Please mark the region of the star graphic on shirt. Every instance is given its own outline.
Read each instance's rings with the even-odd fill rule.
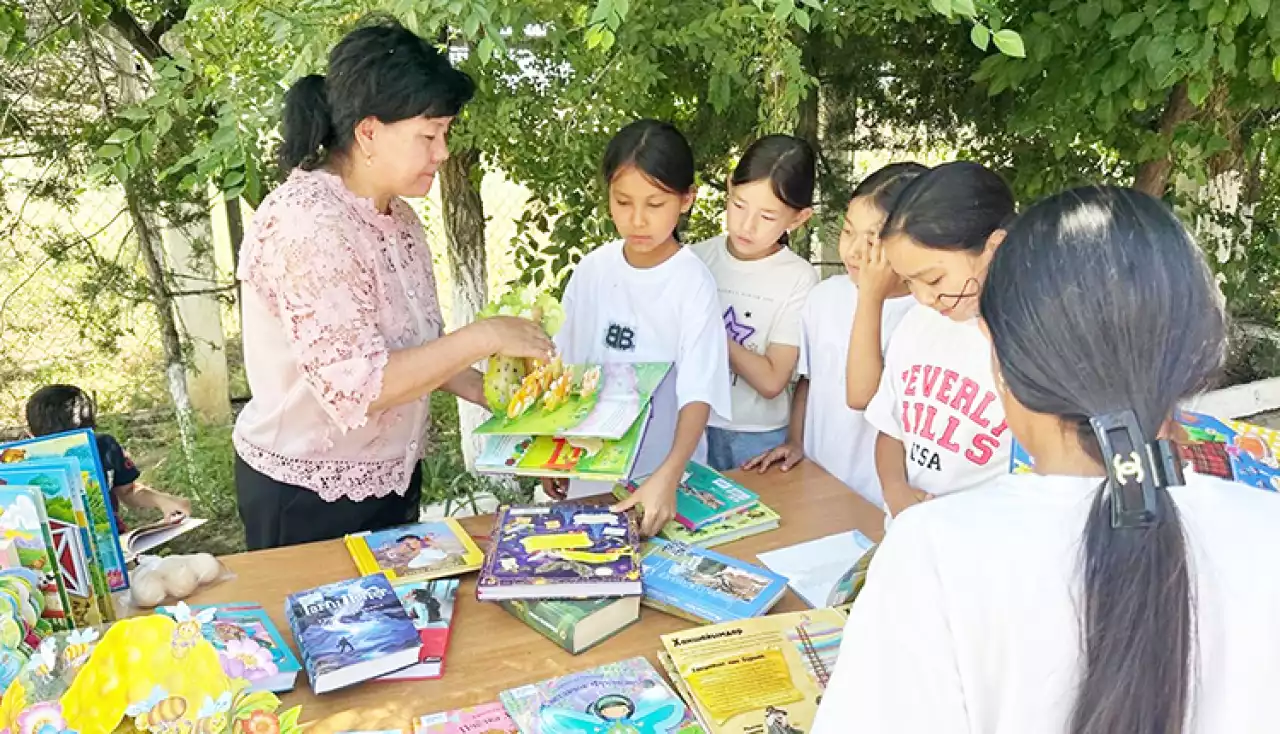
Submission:
[[[755,328],[745,323],[738,320],[735,308],[731,306],[724,312],[724,321],[726,330],[730,338],[741,345],[745,346],[745,342],[749,338],[756,332]]]

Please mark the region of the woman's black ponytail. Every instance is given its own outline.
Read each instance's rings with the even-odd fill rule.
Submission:
[[[325,88],[325,76],[313,74],[298,79],[285,95],[282,126],[283,140],[279,150],[279,163],[282,170],[287,171],[299,166],[308,170],[315,168],[324,160],[323,149],[333,142],[334,128]]]
[[[1156,440],[1181,400],[1204,388],[1223,362],[1226,320],[1205,259],[1182,225],[1162,202],[1134,190],[1092,187],[1063,193],[1037,204],[1016,220],[992,260],[981,299],[981,314],[991,333],[997,364],[1010,393],[1029,411],[1056,416],[1075,427],[1080,444],[1110,475],[1093,498],[1082,538],[1082,673],[1068,730],[1069,734],[1176,734],[1186,727],[1194,679],[1192,580],[1182,522],[1169,492],[1158,485],[1143,500],[1143,522],[1126,522],[1124,492],[1136,474],[1118,459],[1130,450],[1103,458],[1105,436],[1089,420],[1127,415],[1131,448]]]

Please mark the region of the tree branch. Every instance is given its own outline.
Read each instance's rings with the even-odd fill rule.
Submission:
[[[165,33],[166,33],[184,19],[190,7],[190,3],[180,1],[170,3],[163,12],[161,16],[146,35],[155,43],[159,45]]]
[[[153,63],[162,58],[171,58],[171,56],[158,41],[158,37],[154,39],[143,27],[129,9],[123,6],[123,0],[107,0],[110,11],[108,15],[108,21],[117,30],[136,52],[143,56],[148,62]]]

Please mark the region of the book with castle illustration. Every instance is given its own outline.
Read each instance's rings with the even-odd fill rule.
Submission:
[[[64,631],[72,628],[71,601],[67,594],[48,520],[41,488],[32,485],[0,485],[0,537],[13,542],[21,567],[35,573],[44,603],[40,624],[42,633]]]
[[[75,431],[0,444],[0,464],[13,464],[38,459],[69,457],[78,461],[86,498],[86,505],[95,548],[108,586],[111,592],[121,591],[129,588],[126,563],[120,542],[118,526],[110,500],[110,485],[101,461],[94,432],[90,428]]]
[[[417,629],[385,575],[377,574],[338,582],[290,595],[285,602],[286,617],[302,657],[313,691],[321,694],[403,669],[418,662],[422,644]]]
[[[532,436],[556,436],[564,438],[597,438],[611,440],[621,439],[635,424],[651,401],[654,393],[670,371],[672,363],[648,363],[589,365],[562,365],[557,357],[524,376],[518,388],[514,390],[505,412],[500,411],[474,430],[476,434]]]
[[[759,734],[763,732],[808,732],[838,656],[846,615],[836,609],[824,608],[810,611],[773,615],[687,630],[662,636],[661,641],[675,673],[690,696],[690,704],[711,734]]]
[[[629,477],[640,452],[652,414],[652,405],[647,405],[626,434],[617,440],[518,435],[486,435],[484,445],[475,463],[476,470],[485,473],[558,478],[577,478],[586,480],[619,481]]]
[[[483,553],[457,521],[451,517],[440,520],[411,524],[378,531],[368,531],[346,536],[344,542],[361,575],[384,574],[393,582],[434,579],[458,575],[478,569],[483,559]]]

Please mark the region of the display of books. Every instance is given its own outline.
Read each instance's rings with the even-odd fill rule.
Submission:
[[[482,473],[608,481],[617,481],[630,477],[652,417],[652,406],[646,406],[628,431],[618,440],[520,435],[492,435],[485,437],[483,446],[476,460],[476,470]]]
[[[677,507],[675,520],[687,530],[694,531],[725,520],[758,504],[758,495],[736,482],[708,467],[696,462],[689,462],[677,487]],[[634,493],[647,477],[639,477],[622,485],[622,490]]]
[[[500,602],[503,609],[571,654],[577,655],[608,639],[640,619],[640,597],[632,596],[583,600],[516,600]]]
[[[457,521],[451,518],[407,525],[378,531],[369,531],[346,536],[344,542],[361,575],[384,574],[392,581],[427,580],[457,575],[478,569],[483,559],[483,553]]]
[[[716,623],[757,616],[767,613],[781,598],[787,587],[787,579],[766,569],[705,549],[653,538],[644,545],[642,567],[645,605],[701,624]]]
[[[291,691],[295,686],[301,665],[262,606],[250,603],[230,603],[225,604],[190,607],[191,617],[200,622],[202,636],[216,649],[224,671],[230,677],[243,679],[249,682],[251,691],[265,691],[275,693]],[[175,618],[179,615],[174,607],[159,607],[156,612]]]
[[[671,369],[671,363],[646,363],[591,365],[561,365],[556,359],[527,375],[511,401],[512,407],[505,413],[500,412],[474,430],[479,434],[619,439],[631,429],[649,404],[655,391]]]
[[[759,554],[757,559],[770,569],[788,579],[789,585],[805,603],[814,608],[837,605],[846,602],[852,589],[847,587],[849,572],[875,543],[859,531],[853,530]]]
[[[477,596],[482,602],[518,599],[596,598],[640,595],[642,591],[639,555],[639,534],[632,517],[625,513],[615,513],[601,507],[564,503],[558,505],[505,507],[499,510],[477,586]]]
[[[386,577],[379,574],[339,582],[290,595],[286,601],[286,617],[302,656],[302,661],[314,692],[320,694],[368,680],[405,668],[418,662],[421,644],[417,629]]]
[[[808,732],[839,654],[846,616],[838,610],[826,608],[802,612],[772,615],[663,635],[661,640],[675,673],[680,678],[700,721],[709,726],[707,734],[759,734],[763,732]]]

